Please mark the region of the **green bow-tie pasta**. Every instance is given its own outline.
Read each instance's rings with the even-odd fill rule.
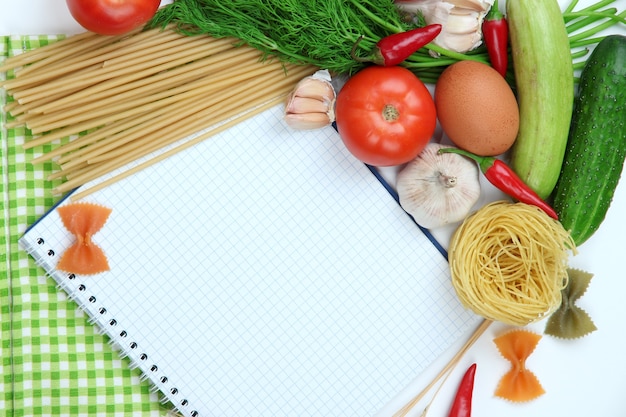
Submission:
[[[568,284],[562,291],[562,302],[560,307],[551,315],[546,324],[545,333],[558,338],[573,339],[582,337],[598,329],[597,328],[588,314],[582,309],[576,305],[576,301],[585,293],[594,274],[576,269],[569,268],[567,271],[569,278]]]

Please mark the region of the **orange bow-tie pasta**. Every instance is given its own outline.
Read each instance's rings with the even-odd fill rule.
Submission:
[[[501,379],[494,395],[515,402],[524,402],[532,400],[542,395],[545,391],[535,375],[526,368],[526,359],[533,352],[542,336],[526,330],[515,330],[506,333],[494,339],[496,346],[504,358],[511,362],[512,366],[510,370]]]
[[[89,203],[72,203],[58,208],[57,210],[66,229],[76,237],[76,242],[65,251],[57,265],[57,269],[68,272],[84,275],[91,275],[110,270],[107,258],[101,248],[92,242],[92,236],[100,230],[106,222],[112,210],[108,208],[95,204]]]

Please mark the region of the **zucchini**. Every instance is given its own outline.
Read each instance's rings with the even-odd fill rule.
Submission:
[[[554,191],[554,207],[564,228],[569,231],[576,245],[584,243],[599,227],[606,215],[622,172],[626,155],[626,35],[608,35],[593,50],[582,71],[565,155],[559,180]]]
[[[561,10],[557,0],[507,0],[506,8],[509,25],[512,56],[520,115],[519,132],[512,148],[510,165],[520,178],[542,198],[546,199],[552,192],[559,176],[566,146],[571,119],[574,96],[574,73],[569,40]]]

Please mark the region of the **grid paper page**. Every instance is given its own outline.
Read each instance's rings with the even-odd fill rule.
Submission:
[[[283,126],[281,105],[85,199],[114,209],[106,225],[93,239],[108,255],[111,271],[89,278],[60,273],[51,274],[60,284],[120,346],[185,416],[216,416],[366,416],[375,414],[440,354],[479,321],[459,304],[449,281],[447,261],[369,170],[347,152],[333,128],[300,133]],[[21,241],[46,269],[52,269],[72,239],[53,210],[25,234]]]

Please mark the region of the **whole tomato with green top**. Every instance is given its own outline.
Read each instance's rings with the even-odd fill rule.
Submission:
[[[83,27],[89,31],[104,35],[120,35],[131,31],[143,25],[153,17],[160,5],[161,0],[66,0],[67,5],[70,12],[74,19]]]
[[[347,149],[357,158],[367,164],[375,166],[390,166],[403,164],[416,158],[430,140],[436,128],[436,111],[434,101],[429,91],[422,81],[407,68],[396,66],[391,67],[371,66],[361,70],[349,78],[338,94],[335,108],[337,129]]]

